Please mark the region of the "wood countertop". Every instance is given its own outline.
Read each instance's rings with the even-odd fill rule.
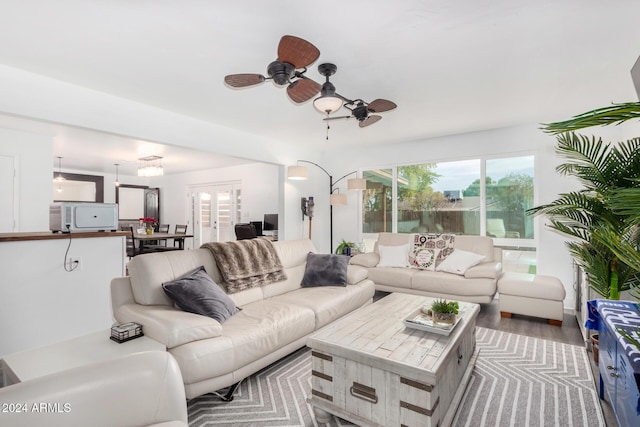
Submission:
[[[95,238],[127,236],[131,233],[126,231],[104,232],[82,232],[60,233],[54,233],[49,231],[47,232],[24,232],[0,233],[0,242],[26,241],[35,240],[57,240],[73,238]]]

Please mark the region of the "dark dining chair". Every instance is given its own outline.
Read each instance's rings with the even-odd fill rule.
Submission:
[[[162,233],[169,233],[170,225],[168,224],[159,224],[158,227],[157,232]],[[155,244],[159,246],[167,246],[167,239],[158,239]]]
[[[120,226],[121,231],[126,231],[130,233],[126,237],[126,252],[129,259],[133,258],[134,256],[138,255],[138,250],[135,245],[134,234],[134,230],[133,226],[129,225]]]
[[[174,233],[177,234],[187,234],[187,225],[177,225],[176,224]],[[184,247],[185,238],[174,238],[174,247],[179,246],[182,250]]]
[[[236,240],[252,239],[257,238],[256,230],[254,225],[249,223],[240,223],[235,225],[234,230],[235,228]]]

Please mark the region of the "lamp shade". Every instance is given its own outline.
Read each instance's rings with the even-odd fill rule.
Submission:
[[[366,181],[366,179],[352,178],[354,179],[348,179],[347,184],[347,188],[350,190],[366,190],[367,186]]]
[[[308,171],[306,167],[304,166],[289,166],[287,172],[287,177],[288,179],[297,180],[306,180],[308,177]]]
[[[341,108],[343,103],[342,99],[335,96],[326,95],[316,98],[313,103],[314,107],[320,112],[323,113],[330,114],[335,112]]]
[[[337,194],[331,194],[330,197],[330,205],[334,206],[339,205],[347,205],[347,195],[345,194],[335,193]]]

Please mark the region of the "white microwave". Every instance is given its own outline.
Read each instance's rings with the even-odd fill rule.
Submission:
[[[114,203],[91,203],[69,202],[58,202],[50,205],[49,216],[50,230],[54,232],[95,231],[117,231],[118,227],[118,205]]]

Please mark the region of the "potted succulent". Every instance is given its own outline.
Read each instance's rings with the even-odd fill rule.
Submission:
[[[445,299],[437,299],[432,303],[430,311],[433,319],[434,326],[450,329],[455,323],[459,308],[459,303],[456,301],[448,301]]]

